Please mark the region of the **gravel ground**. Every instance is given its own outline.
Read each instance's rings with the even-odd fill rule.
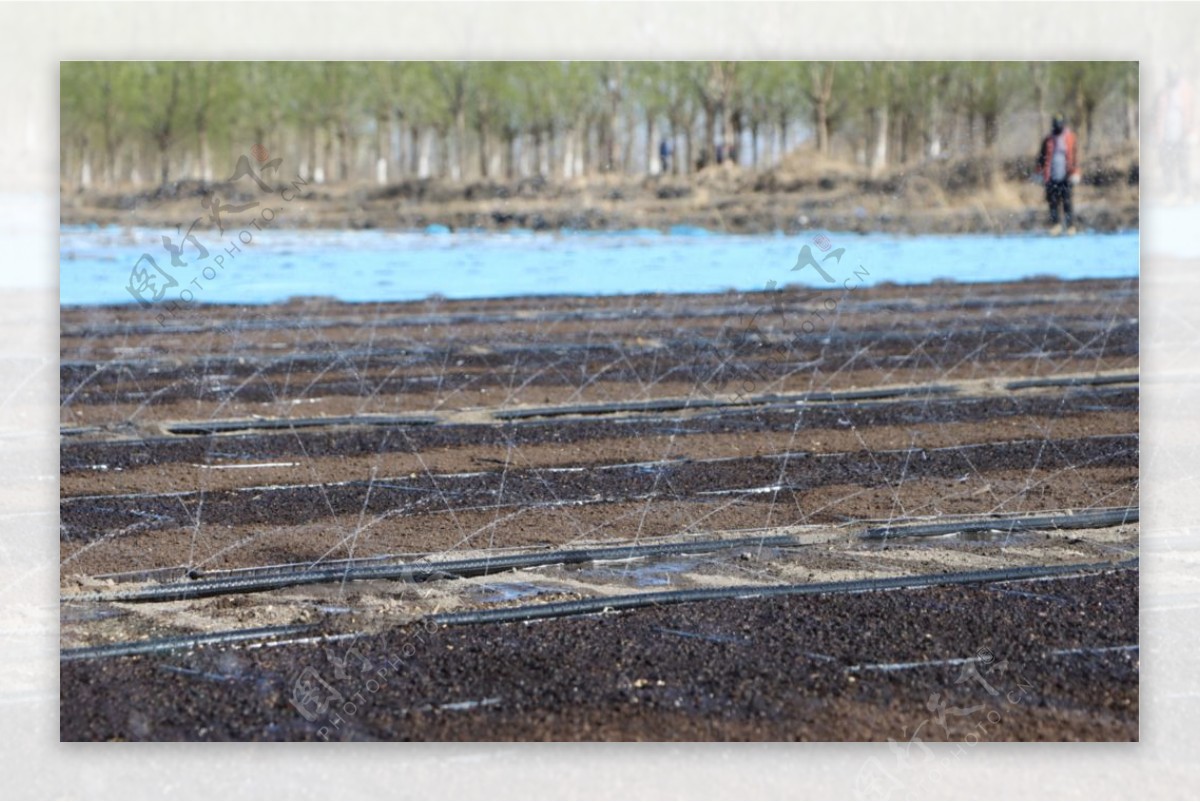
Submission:
[[[258,648],[205,647],[172,655],[63,663],[61,733],[63,740],[897,740],[1137,740],[1138,732],[1137,571],[1076,578],[876,593],[708,602],[525,624],[483,624],[427,629],[417,624],[349,641]]]

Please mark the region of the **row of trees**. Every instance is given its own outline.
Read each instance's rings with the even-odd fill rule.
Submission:
[[[1129,62],[710,62],[69,62],[61,66],[61,144],[64,181],[81,186],[166,183],[182,178],[212,180],[257,142],[286,159],[294,171],[313,181],[394,181],[415,176],[468,180],[541,176],[564,179],[600,173],[643,174],[661,170],[660,143],[671,142],[670,171],[684,174],[722,159],[757,168],[777,163],[787,151],[808,140],[820,152],[855,159],[873,170],[945,155],[995,151],[1009,119],[1043,130],[1055,109],[1067,112],[1086,147],[1103,125],[1107,135],[1133,140],[1137,132],[1137,64]],[[1022,132],[1021,148],[1028,151],[1034,132]]]

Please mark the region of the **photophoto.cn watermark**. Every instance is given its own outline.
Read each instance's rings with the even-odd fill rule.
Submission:
[[[205,291],[254,240],[255,232],[261,232],[272,226],[283,208],[264,205],[262,199],[240,204],[226,203],[214,190],[201,199],[200,204],[210,222],[223,237],[228,229],[235,233],[220,244],[204,244],[194,231],[206,215],[198,215],[185,231],[177,227],[178,242],[172,236],[162,235],[162,253],[144,252],[133,266],[125,290],[144,308],[157,310],[156,318],[160,326],[193,309]],[[300,189],[309,183],[298,175],[291,183],[273,188],[263,179],[270,174],[273,181],[283,160],[279,158],[271,159],[266,148],[259,144],[250,149],[256,164],[245,154],[239,157],[232,175],[223,183],[228,185],[243,179],[253,182],[261,195],[277,197],[286,204],[300,197]],[[255,209],[253,217],[247,221],[237,217]],[[159,264],[169,262],[170,270]]]
[[[822,292],[799,299],[801,303],[815,303],[812,308],[789,319],[787,311],[778,303],[760,307],[738,321],[729,347],[725,348],[709,342],[702,351],[715,359],[716,367],[703,383],[709,396],[723,393],[732,383],[735,401],[740,401],[759,390],[760,386],[777,382],[780,376],[796,369],[792,355],[806,337],[831,331],[839,311],[839,305],[849,292],[863,285],[871,272],[864,266],[842,265],[847,248],[834,248],[829,236],[821,234],[802,246],[793,273],[810,267],[828,287]],[[768,342],[771,338],[759,328],[756,321],[774,313],[781,321],[781,329],[794,332],[787,340]],[[771,279],[766,286],[767,292],[778,292],[779,283]],[[777,367],[782,374],[774,375]]]
[[[354,731],[353,725],[378,692],[392,680],[413,669],[410,662],[417,653],[419,645],[424,645],[427,637],[437,631],[437,625],[427,620],[413,624],[413,631],[405,633],[403,642],[395,652],[373,661],[357,649],[360,634],[349,637],[349,645],[325,649],[325,655],[332,668],[326,676],[310,665],[305,667],[291,679],[289,701],[306,721],[317,725],[316,737],[323,741],[341,740],[351,737]]]
[[[994,741],[1004,726],[1004,712],[1031,699],[1035,687],[1017,672],[1008,660],[997,661],[989,647],[980,647],[972,657],[946,661],[945,665],[959,665],[959,675],[953,684],[969,695],[979,699],[979,703],[962,706],[951,703],[951,693],[939,691],[932,692],[925,701],[925,710],[929,715],[901,732],[899,739],[891,737],[887,739],[891,760],[872,758],[865,762],[854,781],[858,798],[892,799],[895,794],[903,794],[905,798],[932,798],[946,772],[981,742]],[[926,743],[926,739],[940,743],[936,749]],[[878,669],[889,670],[897,666],[874,666]]]

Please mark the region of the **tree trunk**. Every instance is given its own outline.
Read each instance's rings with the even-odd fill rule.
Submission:
[[[655,123],[653,117],[648,114],[645,122],[646,144],[646,170],[647,174],[657,174],[661,172],[662,163],[656,163],[657,151],[655,144]]]
[[[833,83],[836,68],[834,64],[823,64],[819,74],[810,73],[814,85],[808,96],[813,103],[814,119],[814,127],[816,132],[818,151],[823,154],[828,154],[831,147],[828,115],[829,111],[829,105],[832,99]],[[786,149],[786,125],[784,125],[785,139],[785,151]],[[786,113],[781,110],[781,117]]]
[[[343,121],[339,123],[337,130],[338,152],[338,173],[340,182],[347,182],[350,173],[348,150],[348,138],[347,123]]]
[[[570,129],[563,132],[562,139],[561,180],[567,180],[572,177],[573,159],[573,149],[574,131]]]
[[[138,144],[134,142],[132,149],[129,167],[128,182],[135,186],[140,185],[140,178],[139,163],[141,160],[141,152]]]
[[[105,163],[105,184],[110,187],[115,186],[118,180],[116,143],[106,144]]]
[[[619,150],[618,146],[619,128],[618,104],[619,100],[617,94],[613,92],[612,105],[610,110],[608,124],[605,131],[606,146],[604,150],[604,172],[612,173],[618,171],[619,167],[618,154]]]
[[[466,117],[465,108],[460,106],[455,112],[456,150],[456,172],[453,178],[460,180],[465,179],[467,165],[466,142]]]
[[[390,116],[385,112],[381,112],[377,115],[376,124],[376,136],[375,145],[376,157],[375,162],[376,182],[382,186],[388,183],[388,158],[389,152],[386,141],[389,137],[385,136],[390,127]]]
[[[92,180],[92,174],[90,161],[89,142],[86,136],[81,139],[79,148],[80,154],[80,170],[79,187],[82,189],[87,189],[91,186]]]
[[[334,161],[333,157],[334,137],[332,130],[326,130],[325,135],[323,162],[323,166],[321,180],[329,180],[334,173]]]
[[[1079,141],[1077,146],[1081,152],[1086,147],[1087,139],[1085,127],[1086,119],[1086,103],[1082,87],[1077,87],[1074,98],[1075,106],[1075,117],[1071,122],[1076,131]]]
[[[818,151],[823,154],[828,154],[830,145],[829,140],[828,113],[828,106],[824,99],[818,99],[814,107],[815,121],[815,126],[817,137],[817,143]]]
[[[307,147],[307,162],[305,172],[305,178],[310,181],[315,181],[315,174],[317,163],[317,131],[315,127],[308,128]]]
[[[394,175],[398,181],[404,177],[406,170],[406,161],[404,147],[405,142],[403,125],[401,116],[397,113],[389,115],[388,140],[389,162],[389,173]]]
[[[105,184],[110,187],[116,184],[116,144],[113,130],[112,115],[111,84],[107,81],[103,84],[102,93],[105,100],[105,110],[102,116],[103,144],[105,159],[104,166]]]
[[[169,180],[169,147],[172,141],[173,133],[173,123],[178,100],[179,86],[179,72],[177,68],[172,70],[171,92],[169,101],[164,112],[163,123],[160,128],[158,138],[160,153],[161,186],[166,186]]]
[[[158,141],[160,160],[160,186],[164,187],[168,184],[169,180],[170,165],[169,160],[169,149],[170,139],[169,134],[159,136]]]
[[[581,130],[582,172],[583,176],[589,176],[592,174],[595,157],[592,141],[592,135],[591,126],[585,124]]]
[[[437,177],[444,179],[451,176],[453,167],[450,155],[450,132],[446,127],[436,129],[437,164]]]
[[[874,145],[869,149],[868,164],[870,172],[873,176],[880,174],[887,167],[888,151],[889,113],[886,105],[879,105],[870,111],[871,128],[874,139]]]
[[[414,125],[413,130],[416,137],[415,143],[419,154],[415,167],[415,178],[424,179],[432,176],[432,151],[436,143],[434,135],[431,131],[427,130],[422,135]]]
[[[932,94],[926,132],[927,156],[935,159],[941,155],[942,149],[941,124],[941,107],[938,93],[935,86]]]
[[[418,127],[414,124],[410,124],[408,129],[409,143],[409,175],[415,177],[419,177],[422,172],[422,163],[420,133]],[[428,170],[427,163],[425,169]]]
[[[733,108],[725,117],[725,131],[723,135],[723,141],[726,159],[732,163],[737,165],[741,143],[742,121],[741,112]]]
[[[683,152],[679,147],[679,133],[680,125],[678,117],[671,115],[668,118],[668,128],[667,137],[671,144],[672,154],[670,160],[671,171],[673,175],[680,175],[681,171],[680,162],[684,160]]]
[[[995,113],[987,113],[982,116],[984,143],[984,150],[983,154],[986,186],[990,189],[994,187],[997,183],[999,171],[999,161],[996,154],[995,146],[998,135],[998,120]]]
[[[506,172],[508,180],[513,181],[517,176],[517,137],[515,132],[507,132],[506,136],[507,156],[507,168]]]
[[[1127,74],[1125,85],[1126,122],[1125,135],[1126,142],[1134,142],[1138,139],[1140,120],[1138,102],[1138,71],[1132,71]]]
[[[197,131],[198,153],[198,171],[200,180],[206,182],[211,182],[212,178],[209,153],[208,131],[205,125],[200,125]]]
[[[704,150],[702,154],[701,159],[707,164],[715,160],[717,131],[717,111],[715,103],[705,101],[704,105],[705,123],[705,127]]]
[[[1037,110],[1038,128],[1039,132],[1043,132],[1049,129],[1045,107],[1048,92],[1047,88],[1044,84],[1044,80],[1040,79],[1034,81],[1034,92]]]
[[[994,148],[998,135],[998,121],[997,116],[993,113],[982,114],[982,122],[984,142],[984,149],[989,151]]]
[[[479,159],[480,177],[485,180],[489,178],[489,162],[488,133],[487,128],[480,124],[477,128],[477,132],[479,143]]]
[[[632,113],[625,115],[625,131],[624,142],[622,150],[621,169],[623,173],[628,174],[633,172],[633,149],[636,136],[636,121]]]

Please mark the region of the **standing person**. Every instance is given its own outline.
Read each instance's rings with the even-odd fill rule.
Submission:
[[[673,147],[669,139],[663,138],[660,143],[659,153],[661,165],[662,174],[667,175],[670,171],[670,166]]]
[[[1053,117],[1051,133],[1043,140],[1038,159],[1038,166],[1042,174],[1050,215],[1050,234],[1056,236],[1063,233],[1065,223],[1067,235],[1076,234],[1072,202],[1072,187],[1081,181],[1077,155],[1077,141],[1075,133],[1065,125],[1065,121],[1061,113]],[[1061,204],[1064,221],[1060,222],[1059,208]]]

